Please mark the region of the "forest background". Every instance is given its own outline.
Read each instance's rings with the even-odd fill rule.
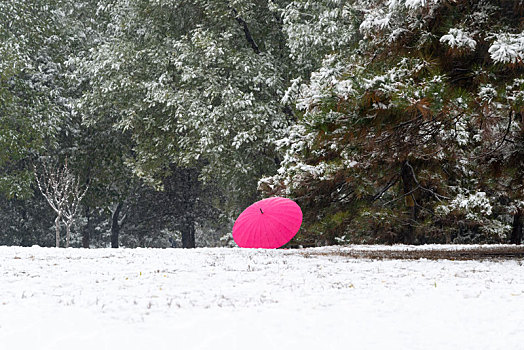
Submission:
[[[56,230],[67,232],[58,244],[76,247],[182,247],[234,245],[230,232],[236,216],[252,202],[266,196],[279,195],[295,199],[305,213],[301,231],[288,246],[309,246],[354,243],[522,243],[524,208],[524,0],[400,0],[227,0],[2,0],[0,8],[0,245],[55,246]]]

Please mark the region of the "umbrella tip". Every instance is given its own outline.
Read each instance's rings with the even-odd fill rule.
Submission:
[[[263,210],[261,209],[263,208],[259,208],[261,213],[264,214]]]

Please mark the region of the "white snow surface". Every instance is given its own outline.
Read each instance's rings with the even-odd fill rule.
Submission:
[[[334,247],[294,250],[265,250],[230,248],[174,249],[73,249],[0,247],[0,349],[54,349],[387,349],[524,349],[524,268],[522,259],[469,261],[431,260],[383,260],[353,259],[336,254],[347,249]],[[381,246],[359,249],[402,249]],[[434,249],[427,247],[413,249]]]

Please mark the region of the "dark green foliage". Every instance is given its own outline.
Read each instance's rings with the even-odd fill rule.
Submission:
[[[186,246],[220,243],[219,238],[229,233],[235,216],[248,205],[262,194],[294,197],[304,210],[304,225],[292,245],[316,245],[346,243],[442,243],[505,242],[520,243],[524,205],[524,69],[523,1],[437,1],[327,0],[229,1],[201,0],[30,1],[7,0],[0,3],[0,211],[5,227],[0,232],[0,244],[53,244],[53,214],[34,188],[33,165],[50,160],[59,164],[68,159],[75,176],[89,189],[73,229],[72,246]]]

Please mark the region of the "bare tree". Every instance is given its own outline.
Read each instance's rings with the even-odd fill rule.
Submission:
[[[39,176],[35,165],[34,169],[35,177],[40,191],[56,214],[55,222],[56,242],[56,247],[59,247],[60,241],[60,222],[64,222],[66,229],[66,248],[69,247],[70,239],[70,229],[78,210],[78,206],[88,190],[88,185],[82,191],[79,179],[74,175],[68,167],[67,158],[63,167],[53,167],[47,163],[44,163],[42,172]]]

